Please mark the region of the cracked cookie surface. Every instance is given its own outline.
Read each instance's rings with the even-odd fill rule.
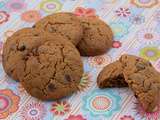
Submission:
[[[135,96],[138,100],[144,109],[146,111],[150,112],[154,111],[154,110],[158,104],[160,97],[160,73],[157,72],[150,62],[141,58],[135,56],[129,55],[122,55],[120,59],[120,60],[123,65],[124,70],[123,71],[124,77],[126,82],[127,82],[129,86],[133,91],[135,95]]]
[[[132,89],[133,92],[135,96],[138,100],[140,104],[144,109],[146,111],[151,112],[155,110],[158,104],[160,96],[160,73],[158,73],[149,61],[143,59],[136,56],[130,55],[122,55],[119,60],[108,65],[101,71],[97,79],[97,83],[99,87],[99,88],[116,87],[125,87],[127,86]]]
[[[82,28],[82,27],[79,20],[74,14],[70,13],[65,13],[65,12],[63,13],[56,13],[45,17],[36,23],[33,27],[35,27],[39,29],[42,29],[47,32],[52,33],[58,33],[62,35],[64,37],[70,41],[75,45],[79,44],[78,43],[81,39],[83,33]]]
[[[77,86],[78,86],[83,72],[83,68],[82,63],[79,52],[78,52],[73,44],[67,41],[61,36],[56,34],[52,34],[52,36],[37,36],[17,38],[13,40],[8,41],[6,45],[9,47],[3,51],[5,51],[5,52],[4,56],[6,61],[7,67],[10,67],[10,72],[15,73],[18,78],[28,93],[35,97],[40,99],[43,100],[52,100],[61,98],[71,94],[77,90]]]
[[[78,43],[77,47],[79,50],[81,55],[86,56],[92,56],[99,55],[105,53],[110,47],[111,49],[112,43],[113,35],[112,31],[108,25],[101,20],[97,18],[93,18],[79,17],[80,20],[83,28],[83,35],[82,40]]]
[[[16,70],[12,70],[16,67],[16,65],[19,63],[17,62],[20,57],[18,54],[20,53],[18,53],[14,58],[14,54],[10,54],[10,52],[13,53],[12,49],[13,51],[17,46],[16,47],[16,42],[21,39],[23,39],[23,37],[29,37],[31,36],[36,37],[45,35],[46,36],[50,36],[49,33],[47,33],[43,31],[42,31],[39,29],[28,28],[24,28],[22,29],[21,29],[17,31],[11,36],[7,39],[4,45],[3,50],[2,61],[3,59],[2,65],[3,63],[3,67],[6,73],[13,79],[19,81],[17,76],[17,72]],[[11,59],[7,59],[10,57],[11,57]],[[23,49],[22,47],[21,49]]]

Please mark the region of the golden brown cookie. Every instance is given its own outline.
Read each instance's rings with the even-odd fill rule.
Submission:
[[[82,27],[79,20],[74,14],[70,13],[54,13],[54,14],[47,16],[42,19],[36,23],[33,27],[35,27],[39,29],[42,29],[47,32],[54,33],[58,33],[65,37],[75,45],[79,44],[78,43],[81,39],[83,31],[82,32]]]
[[[8,41],[4,49],[5,53],[4,51],[3,57],[4,57],[6,61],[4,65],[5,66],[6,64],[8,69],[10,69],[11,73],[15,73],[18,78],[28,93],[35,97],[40,99],[43,100],[52,100],[61,98],[71,94],[77,90],[77,86],[78,86],[83,72],[83,68],[82,63],[79,52],[77,50],[74,45],[61,36],[57,34],[52,34],[52,37],[46,35],[44,36],[32,36],[30,37],[28,36]]]
[[[82,39],[77,46],[77,47],[79,50],[81,55],[84,56],[92,56],[99,55],[105,53],[108,49],[112,47],[112,44],[113,34],[109,26],[101,20],[98,18],[91,18],[83,17],[79,17],[80,20],[83,27],[83,35]]]
[[[15,42],[16,44],[16,41],[21,39],[21,38],[25,37],[29,36],[28,37],[32,36],[36,37],[41,36],[49,36],[49,33],[44,32],[43,30],[31,28],[24,28],[22,29],[21,29],[17,31],[11,36],[7,39],[5,45],[4,43],[3,52],[3,56],[2,54],[3,60],[3,67],[5,71],[9,76],[15,80],[19,81],[18,80],[17,76],[17,72],[14,71],[12,67],[15,66],[16,68],[16,62],[18,58],[19,57],[15,57],[11,55],[10,56],[14,57],[8,61],[7,61],[9,56],[10,50],[15,47],[16,47]],[[51,35],[50,37],[52,37]]]
[[[13,34],[13,35],[9,37],[17,37],[22,36],[20,37],[29,36],[39,36],[43,34],[43,33],[47,33],[46,32],[40,29],[33,28],[25,27],[27,28],[23,28],[18,30],[14,33]]]
[[[149,112],[153,112],[156,108],[159,102],[160,94],[160,73],[158,73],[149,61],[143,59],[136,56],[130,55],[122,55],[119,60],[106,66],[100,73],[97,79],[97,83],[100,88],[115,87],[124,87],[129,86],[132,90],[139,102],[145,111]]]
[[[124,68],[123,72],[125,81],[127,82],[129,86],[133,91],[140,104],[143,108],[145,111],[152,112],[155,110],[158,105],[159,100],[160,96],[160,73],[157,72],[150,62],[141,58],[131,55],[122,55],[120,59],[121,63],[122,63]]]
[[[115,62],[114,62],[104,67],[102,71],[99,74],[97,80],[97,84],[99,88],[104,88],[108,87],[106,88],[115,87],[119,88],[122,87],[126,87],[129,85],[125,82],[124,78],[123,71],[122,63],[118,61],[117,61]]]

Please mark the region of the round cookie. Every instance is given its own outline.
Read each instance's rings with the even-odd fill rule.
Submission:
[[[24,28],[22,29],[21,29],[15,32],[12,36],[7,39],[4,45],[3,50],[3,54],[2,56],[3,60],[2,64],[3,62],[3,67],[6,73],[13,79],[18,81],[17,75],[15,71],[14,72],[13,68],[16,67],[16,63],[15,65],[17,57],[12,56],[13,58],[9,62],[7,61],[10,50],[11,49],[17,46],[15,44],[18,38],[19,40],[23,37],[27,37],[28,35],[28,37],[32,36],[36,37],[45,35],[48,36],[49,36],[49,33],[47,33],[39,29],[29,28]]]
[[[76,91],[80,81],[83,72],[83,68],[82,63],[79,52],[76,49],[73,44],[65,40],[62,36],[55,34],[51,35],[55,37],[44,36],[44,37],[41,36],[37,37],[31,36],[33,37],[23,37],[23,38],[12,41],[12,43],[8,43],[6,47],[8,47],[5,53],[6,54],[7,52],[7,64],[11,63],[12,65],[11,67],[13,71],[15,71],[20,81],[27,92],[33,96],[42,100],[52,100],[61,98],[71,94]],[[13,66],[13,64],[11,61],[15,61]]]
[[[83,32],[83,30],[79,20],[74,14],[70,13],[56,13],[45,17],[36,23],[33,27],[35,27],[39,29],[43,29],[45,31],[52,33],[58,33],[65,37],[75,45],[79,44],[78,43],[81,39]]]
[[[79,17],[80,20],[83,28],[83,35],[82,39],[79,43],[77,47],[79,50],[81,55],[86,56],[92,56],[99,55],[105,53],[110,47],[111,49],[112,44],[113,34],[109,26],[101,20],[97,18],[91,18],[83,17]]]

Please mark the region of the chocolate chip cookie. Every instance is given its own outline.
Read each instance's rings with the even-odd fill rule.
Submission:
[[[119,61],[115,61],[117,62],[114,62],[110,64],[105,67],[104,68],[100,73],[98,76],[97,81],[97,85],[98,83],[99,88],[104,88],[109,87],[107,88],[115,87],[119,88],[122,87],[126,87],[129,85],[125,82],[124,78],[123,71],[122,63]]]
[[[49,37],[47,36],[53,37],[48,34],[50,33],[47,33],[39,29],[28,28],[24,28],[22,29],[21,29],[16,32],[10,37],[9,37],[4,45],[3,49],[3,53],[2,57],[3,59],[1,60],[3,60],[2,64],[3,62],[3,67],[6,73],[13,79],[18,81],[17,72],[17,71],[13,69],[20,63],[17,63],[18,60],[16,60],[20,58],[19,57],[14,57],[16,56],[17,56],[17,54],[14,56],[14,54],[9,54],[13,52],[12,49],[16,48],[16,41],[28,36],[29,37],[31,36],[36,37],[41,36],[45,36]],[[11,57],[13,58],[9,59],[7,58]],[[24,48],[20,48],[18,49],[22,49]],[[39,43],[38,41],[37,45]],[[18,67],[20,67],[19,65]]]
[[[20,38],[22,39],[17,39],[10,41],[7,42],[5,50],[4,56],[6,60],[4,66],[7,65],[10,69],[11,73],[15,73],[27,92],[33,96],[42,100],[52,100],[61,98],[71,94],[76,91],[80,81],[83,71],[82,63],[79,52],[76,49],[74,45],[61,36],[56,34],[52,34],[52,37],[46,35],[44,36],[30,36]]]
[[[135,56],[129,55],[122,55],[120,59],[121,63],[122,63],[124,68],[123,72],[125,80],[128,84],[129,86],[133,91],[135,95],[135,96],[138,100],[144,109],[146,111],[150,112],[154,111],[154,110],[158,104],[160,96],[160,73],[157,72],[150,62],[141,58]]]
[[[93,18],[79,17],[80,20],[83,27],[83,35],[82,39],[78,44],[77,48],[79,49],[81,55],[84,56],[92,56],[99,55],[105,53],[110,47],[111,49],[112,43],[113,35],[112,31],[108,25],[101,20],[97,18]]]
[[[58,33],[65,37],[75,45],[79,44],[78,43],[81,39],[83,31],[82,32],[82,27],[79,20],[74,14],[70,13],[56,13],[45,17],[36,23],[33,27],[40,29],[44,29],[42,30],[52,33]]]
[[[132,90],[139,102],[145,111],[151,112],[155,110],[158,104],[160,96],[160,73],[157,72],[150,62],[141,58],[131,55],[122,55],[119,60],[106,66],[100,73],[97,79],[97,83],[100,88],[113,87],[124,87],[129,86]]]

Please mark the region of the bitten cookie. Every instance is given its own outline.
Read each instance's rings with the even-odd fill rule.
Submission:
[[[129,85],[125,82],[124,78],[123,71],[122,63],[118,61],[114,62],[110,64],[105,67],[104,68],[99,74],[97,79],[97,83],[99,87],[100,88],[104,88],[109,87],[107,88],[114,87],[118,87],[118,88],[122,87],[126,87]]]
[[[52,34],[52,37],[46,36],[41,36],[37,37],[31,36],[33,37],[24,37],[20,39],[17,39],[7,44],[9,46],[11,46],[7,48],[7,55],[6,64],[12,69],[11,71],[16,73],[20,81],[27,92],[33,96],[42,100],[53,100],[61,98],[69,95],[76,91],[80,81],[83,72],[83,68],[82,63],[79,52],[76,49],[73,44],[67,41],[61,36],[56,34]],[[11,62],[11,61],[15,61],[16,62]]]
[[[138,100],[144,109],[146,111],[150,112],[154,111],[154,110],[158,104],[160,96],[160,73],[157,72],[150,62],[141,58],[135,56],[129,55],[122,55],[120,59],[121,63],[122,63],[124,68],[123,72],[125,80],[128,84],[129,86],[133,91],[135,95],[135,96]]]
[[[13,51],[15,47],[16,49],[16,44],[17,40],[19,40],[23,38],[24,37],[28,37],[26,36],[30,37],[31,36],[36,37],[46,35],[44,36],[49,36],[49,33],[47,33],[39,29],[28,28],[25,28],[21,29],[16,32],[10,37],[7,39],[4,45],[3,50],[2,61],[3,59],[2,65],[3,63],[3,67],[5,71],[9,76],[15,80],[17,80],[18,82],[17,71],[13,69],[17,67],[17,64],[20,64],[16,61],[19,61],[16,59],[19,59],[19,57],[14,56],[14,54],[9,54],[13,52],[12,49]],[[37,45],[39,42],[38,40],[38,42]],[[18,48],[21,49],[23,48]],[[18,67],[20,67],[19,65]],[[12,59],[9,59],[10,58]]]
[[[79,17],[80,20],[83,27],[83,35],[82,39],[79,43],[77,47],[79,50],[81,55],[84,56],[92,56],[99,55],[105,53],[110,47],[111,49],[112,44],[113,34],[109,26],[101,20],[97,18],[93,18]]]
[[[52,33],[58,33],[62,35],[64,37],[70,41],[75,45],[79,44],[78,43],[81,39],[83,33],[82,28],[82,27],[79,20],[74,14],[70,13],[56,13],[45,17],[36,23],[33,27],[35,27],[39,29],[42,29],[47,32]]]
[[[100,88],[115,87],[124,87],[129,86],[133,91],[133,92],[145,111],[151,112],[155,110],[157,105],[158,105],[160,96],[160,73],[157,72],[150,62],[141,58],[135,56],[129,55],[122,55],[119,60],[106,66],[100,73],[97,79],[97,83]]]

